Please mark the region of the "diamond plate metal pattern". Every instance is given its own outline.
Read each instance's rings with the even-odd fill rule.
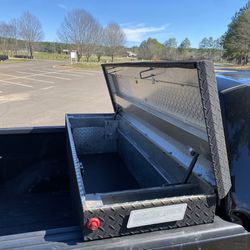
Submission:
[[[173,198],[169,198],[146,201],[142,201],[131,204],[118,204],[102,208],[84,211],[84,217],[82,221],[83,227],[84,240],[91,240],[107,238],[147,232],[161,230],[166,229],[170,229],[188,226],[203,224],[208,223],[212,223],[214,218],[215,210],[215,195],[196,195],[194,196],[185,196]],[[181,203],[187,203],[187,209],[183,220],[180,221],[158,224],[127,229],[127,225],[128,219],[131,211],[134,210],[152,207],[156,207],[168,205],[180,204]],[[95,231],[91,231],[86,228],[85,224],[86,225],[88,218],[97,217],[101,220],[101,228]]]
[[[74,128],[73,131],[73,135],[76,148],[78,154],[99,153],[110,152],[114,152],[116,149],[116,140],[107,139],[105,135],[105,128],[103,127],[82,127],[80,128]]]
[[[225,197],[229,191],[231,187],[231,178],[229,170],[228,156],[226,146],[222,121],[221,112],[219,101],[217,86],[214,71],[213,64],[209,62],[205,61],[203,62],[199,62],[197,66],[202,99],[202,101],[207,130],[208,138],[212,159],[216,182],[217,182],[217,186],[219,198],[221,199]]]
[[[138,102],[162,113],[173,116],[187,123],[191,123],[205,129],[205,124],[201,101],[201,98],[199,89],[197,73],[192,75],[192,82],[182,81],[181,84],[175,79],[164,81],[164,77],[169,80],[168,71],[161,73],[159,77],[157,74],[154,78],[144,79],[137,79],[140,71],[144,69],[140,67],[137,71],[137,77],[134,78],[128,75],[119,75],[119,71],[115,82],[116,87],[119,91],[118,95],[122,97],[126,97],[132,98]],[[180,74],[183,74],[182,69],[178,69]],[[136,72],[134,72],[135,76]]]
[[[134,103],[138,103],[142,105],[147,106],[164,114],[167,116],[168,114],[180,119],[173,125],[178,126],[178,121],[184,121],[187,127],[190,125],[196,125],[206,133],[210,150],[207,153],[211,155],[214,173],[218,189],[219,198],[224,198],[231,188],[231,181],[227,156],[227,152],[222,121],[216,81],[214,71],[213,63],[206,61],[196,61],[194,67],[196,68],[185,69],[187,68],[171,68],[172,63],[161,63],[159,68],[152,63],[145,67],[143,63],[134,67],[129,67],[128,64],[119,64],[119,68],[113,76],[113,83],[116,87],[117,95],[125,99],[130,98],[129,102]],[[146,75],[146,79],[140,79],[139,75],[143,70],[147,70]],[[182,64],[191,66],[192,63],[184,62]],[[154,70],[149,71],[150,67]],[[112,70],[114,71],[115,65]]]

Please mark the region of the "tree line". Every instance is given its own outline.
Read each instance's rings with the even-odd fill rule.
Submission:
[[[33,43],[36,41],[42,40],[44,34],[43,33],[42,26],[39,20],[33,15],[29,12],[25,12],[19,19],[13,19],[8,22],[0,22],[0,50],[8,54],[9,50],[11,53],[11,55],[17,55],[18,49],[24,45],[29,54],[32,59],[33,55]]]
[[[134,48],[138,53],[139,58],[146,59],[166,59],[170,60],[183,59],[211,59],[215,61],[225,60],[235,62],[239,64],[248,64],[250,56],[250,1],[235,14],[230,23],[226,32],[222,37],[215,39],[212,37],[205,37],[200,41],[198,49],[192,48],[189,38],[185,38],[178,46],[176,38],[169,38],[166,42],[162,44],[155,39],[150,38],[142,42],[139,48]]]
[[[120,53],[123,46],[126,40],[125,34],[119,25],[114,22],[109,23],[105,28],[89,13],[82,9],[81,9],[68,12],[58,30],[58,38],[63,44],[55,43],[55,48],[57,52],[61,52],[60,47],[69,48],[78,52],[78,60],[85,56],[88,62],[90,58],[94,53],[98,58],[100,62],[101,56],[106,55],[110,56],[112,61],[116,55]],[[29,12],[25,12],[19,19],[14,19],[7,22],[0,22],[0,50],[8,54],[9,50],[11,55],[17,55],[18,50],[24,46],[27,51],[30,58],[33,58],[33,54],[34,46],[43,39],[44,33],[40,22],[37,17],[36,17]],[[47,45],[51,45],[49,42]]]
[[[223,35],[222,39],[222,43],[225,51],[224,56],[226,58],[229,60],[233,60],[237,62],[239,64],[246,64],[249,62],[250,50],[250,0],[245,6],[238,11],[232,19],[231,23],[229,24],[227,32]]]
[[[88,12],[82,9],[79,9],[68,12],[65,16],[63,21],[58,29],[57,36],[61,43],[53,43],[47,42],[39,43],[45,36],[39,19],[29,12],[25,12],[20,18],[10,20],[9,22],[0,22],[0,50],[6,54],[17,55],[18,51],[23,48],[28,52],[29,57],[33,58],[33,54],[34,46],[44,51],[61,53],[63,49],[77,50],[79,56],[79,60],[84,56],[88,62],[92,55],[96,55],[99,61],[103,55],[110,56],[112,61],[116,55],[124,55],[126,36],[122,29],[118,24],[113,22],[104,27]],[[246,5],[237,12],[228,26],[228,29],[222,37],[214,39],[212,36],[204,37],[199,44],[199,48],[192,48],[189,38],[186,38],[178,44],[177,40],[173,37],[168,39],[162,44],[154,38],[149,38],[141,43],[140,46],[131,48],[134,53],[137,54],[139,59],[152,60],[210,59],[216,61],[224,60],[233,61],[239,64],[246,64],[249,62],[250,48],[250,0]]]
[[[115,55],[119,54],[126,40],[126,36],[122,29],[117,23],[113,22],[109,23],[105,28],[89,13],[82,9],[80,10],[74,10],[69,12],[65,17],[58,31],[58,35],[59,39],[65,43],[69,44],[78,51],[79,57],[85,56],[88,63],[90,57],[94,54],[98,57],[98,61],[100,61],[101,56],[106,55],[110,56],[112,61],[113,61]]]
[[[191,43],[189,39],[190,38],[186,38],[178,44],[176,38],[172,37],[167,40],[163,43],[161,43],[156,39],[152,38],[148,38],[148,39],[142,42],[138,48],[133,48],[135,52],[137,52],[140,59],[156,60],[163,59],[167,60],[200,59],[210,59],[216,61],[222,60],[221,59],[223,51],[220,38],[214,39],[211,37],[204,37],[201,41],[199,45],[199,49],[193,48],[191,47]]]

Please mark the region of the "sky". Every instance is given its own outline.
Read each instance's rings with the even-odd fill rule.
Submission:
[[[78,9],[84,9],[91,13],[104,27],[110,22],[117,22],[123,29],[127,37],[126,46],[138,46],[141,42],[149,37],[155,38],[161,42],[165,42],[169,37],[175,37],[179,44],[186,36],[190,39],[192,47],[198,47],[202,38],[210,36],[214,38],[218,38],[225,33],[227,27],[235,13],[249,1],[247,0],[151,0],[72,0],[0,0],[0,21],[7,21],[13,18],[20,17],[23,12],[27,10],[37,16],[42,24],[45,35],[44,41],[58,41],[57,31],[61,24],[66,13],[71,10]]]

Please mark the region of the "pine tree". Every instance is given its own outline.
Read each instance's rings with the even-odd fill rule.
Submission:
[[[224,56],[228,58],[230,60],[235,60],[239,64],[246,64],[249,62],[250,48],[250,0],[246,5],[246,6],[240,9],[235,15],[232,19],[232,22],[228,25],[228,29],[226,33],[224,35],[222,39],[222,43],[225,50]]]

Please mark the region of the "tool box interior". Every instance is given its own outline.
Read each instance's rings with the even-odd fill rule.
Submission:
[[[227,175],[227,159],[223,158],[225,147],[221,119],[217,114],[217,122],[208,124],[208,119],[203,111],[208,103],[203,101],[200,79],[203,77],[206,85],[210,85],[205,76],[199,75],[198,64],[194,63],[132,64],[113,64],[104,66],[104,71],[115,112],[111,114],[66,114],[67,140],[67,147],[71,184],[76,210],[79,215],[84,239],[91,240],[113,237],[156,230],[168,229],[213,222],[216,204],[216,198],[224,196],[230,184]],[[208,99],[217,105],[218,97],[213,88],[209,90],[214,99]],[[207,69],[212,66],[202,62],[199,66],[203,69]],[[222,152],[213,148],[219,140]],[[222,137],[218,138],[217,132],[222,132]],[[214,114],[212,110],[208,115],[212,118]],[[226,169],[221,177],[221,168]],[[212,142],[210,134],[214,134]]]
[[[131,124],[125,121],[114,120],[114,115],[110,115],[90,116],[82,117],[70,115],[68,117],[75,145],[76,153],[80,163],[83,183],[86,194],[107,193],[128,190],[158,187],[165,187],[174,184],[181,184],[181,189],[180,196],[184,191],[187,184],[187,194],[196,194],[201,193],[202,185],[197,178],[190,179],[188,183],[183,184],[185,175],[187,171],[165,153],[161,150],[140,131],[136,130]],[[166,194],[157,192],[150,198],[156,198],[165,197]],[[135,192],[135,200],[145,197],[137,197]],[[134,198],[130,196],[126,201],[130,201],[129,198]],[[168,196],[172,196],[170,192]]]

